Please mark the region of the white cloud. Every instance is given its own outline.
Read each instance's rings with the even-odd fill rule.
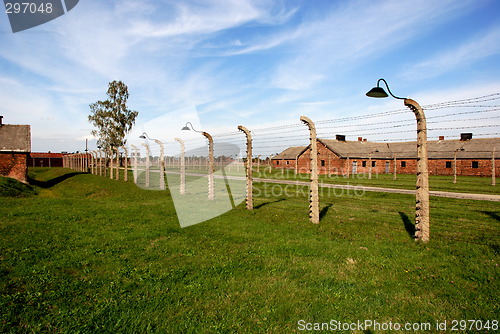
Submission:
[[[263,10],[250,1],[240,0],[234,0],[224,1],[223,0],[208,2],[187,4],[183,2],[177,2],[167,10],[175,12],[175,20],[167,22],[156,22],[146,19],[138,20],[132,23],[132,33],[142,37],[168,37],[191,34],[208,34],[234,27],[265,16]]]
[[[451,50],[439,53],[433,56],[429,59],[414,65],[406,72],[402,76],[406,78],[421,79],[433,77],[470,64],[491,56],[500,54],[500,27],[495,27],[482,36],[477,36],[461,45]]]
[[[277,87],[294,90],[310,89],[321,83],[323,78],[337,76],[359,65],[361,61],[369,57],[380,57],[395,47],[407,42],[411,37],[429,30],[444,20],[453,18],[453,13],[467,6],[469,2],[443,1],[435,1],[429,0],[413,2],[405,2],[391,0],[383,2],[376,2],[362,1],[350,2],[337,10],[333,11],[321,20],[314,20],[301,26],[299,30],[295,32],[297,43],[290,46],[294,49],[294,56],[280,65],[277,69],[272,82]]]

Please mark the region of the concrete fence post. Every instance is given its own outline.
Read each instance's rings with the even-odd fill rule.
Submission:
[[[185,195],[185,144],[183,140],[177,137],[173,139],[179,142],[181,148],[180,155],[180,178],[179,191],[181,195]]]
[[[145,147],[146,151],[146,178],[145,182],[146,182],[145,186],[148,187],[150,186],[150,150],[148,145],[146,144],[148,143],[140,143]]]
[[[496,148],[493,148],[492,155],[492,163],[491,161],[492,169],[492,186],[495,186],[496,184],[496,176],[495,159],[495,154]]]
[[[99,175],[102,176],[102,152],[100,148],[98,151],[99,158],[98,159],[99,172]]]
[[[252,136],[250,131],[245,127],[240,125],[238,128],[241,131],[245,133],[247,141],[246,146],[246,204],[246,208],[249,210],[253,210],[253,188],[252,165]],[[260,154],[258,158],[260,161]]]
[[[109,165],[110,179],[113,179],[114,177],[113,159],[113,148],[110,148],[109,154],[110,153],[109,161]]]
[[[269,167],[269,173],[272,173],[272,169],[273,167],[272,163],[272,159],[274,155],[275,154],[270,154],[269,159],[269,165],[268,163]]]
[[[124,181],[128,182],[128,149],[124,146],[122,146],[123,149],[125,153],[124,170]]]
[[[116,172],[115,179],[118,180],[119,180],[120,176],[120,170],[119,172],[120,164],[120,156],[119,147],[117,147],[115,148],[116,154]]]
[[[370,153],[369,156],[369,175],[368,179],[372,179],[372,153]]]
[[[318,176],[318,154],[316,132],[315,126],[313,122],[308,118],[304,116],[300,116],[300,120],[308,126],[310,133],[310,144],[311,148],[310,153],[310,180],[309,213],[310,221],[315,224],[319,224],[319,199]]]
[[[396,180],[397,178],[397,161],[396,154],[394,154],[394,159],[393,174],[393,180]]]
[[[455,150],[454,153],[453,171],[453,184],[456,184],[457,182],[457,150]]]
[[[131,144],[131,146],[134,151],[133,168],[133,173],[134,183],[137,183],[138,165],[138,159],[139,153],[138,149],[135,145]]]
[[[161,190],[165,190],[166,189],[165,182],[165,164],[164,149],[164,145],[160,140],[156,139],[154,139],[155,143],[157,143],[160,147],[160,159],[159,163],[160,171],[159,186]]]
[[[90,151],[90,172],[91,174],[95,174],[95,172],[96,158],[94,154],[97,153],[94,151]]]
[[[347,156],[347,174],[346,172],[345,177],[349,178],[350,174],[350,158],[351,157]]]
[[[206,132],[202,132],[203,135],[208,139],[209,145],[209,150],[208,171],[208,199],[210,200],[214,200],[215,198],[215,194],[214,173],[214,145],[212,136]]]
[[[416,192],[415,235],[416,239],[426,242],[429,240],[430,234],[430,208],[429,191],[428,168],[427,132],[426,120],[424,112],[420,105],[416,101],[409,99],[405,99],[404,103],[410,110],[414,112],[417,122],[417,177]]]

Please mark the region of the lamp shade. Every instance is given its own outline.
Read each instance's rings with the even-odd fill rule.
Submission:
[[[388,97],[388,95],[384,89],[380,87],[375,87],[370,90],[370,91],[366,93],[366,96],[370,97],[379,98],[383,98]]]
[[[187,126],[185,126],[180,130],[189,130],[191,129]]]

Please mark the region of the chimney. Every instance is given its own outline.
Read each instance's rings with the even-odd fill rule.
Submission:
[[[346,140],[346,136],[345,135],[341,135],[337,134],[336,136],[336,140],[339,141],[344,141]]]
[[[361,141],[364,139],[362,137],[358,137],[358,141],[362,142]]]
[[[442,141],[446,138],[444,136],[439,136],[439,141]]]
[[[2,119],[3,121],[3,116],[0,116],[0,127],[3,126],[3,122]]]
[[[473,133],[461,133],[460,137],[460,141],[464,141],[471,140],[473,135]]]

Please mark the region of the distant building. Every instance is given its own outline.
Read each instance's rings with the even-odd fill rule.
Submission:
[[[344,136],[337,136],[337,140],[329,139],[318,139],[318,173],[323,174],[334,174],[338,175],[357,174],[366,174],[370,171],[375,174],[393,173],[395,167],[398,174],[415,174],[417,163],[417,142],[394,142],[390,143],[370,142],[360,138],[356,141],[346,141]],[[500,149],[500,138],[482,138],[472,139],[472,134],[461,134],[461,139],[451,140],[446,140],[442,137],[436,141],[427,141],[429,175],[454,175],[455,156],[457,175],[476,176],[492,176],[493,155],[495,154],[495,175],[500,177],[500,162],[496,157],[500,155],[494,152]],[[310,147],[306,146],[301,150],[296,147],[291,147],[272,158],[273,167],[278,168],[294,169],[300,173],[309,173],[310,155]]]
[[[0,116],[0,176],[11,177],[27,184],[28,177],[27,172],[28,160],[31,149],[31,134],[30,125],[19,125],[3,124],[2,120],[4,116]]]
[[[272,158],[273,166],[276,168],[297,169],[298,165],[298,159],[308,148],[308,146],[299,146],[297,147],[290,147],[286,149],[282,152],[273,157]]]
[[[44,153],[32,152],[29,157],[28,164],[29,167],[63,167],[63,159],[64,153],[50,153],[52,152]]]

